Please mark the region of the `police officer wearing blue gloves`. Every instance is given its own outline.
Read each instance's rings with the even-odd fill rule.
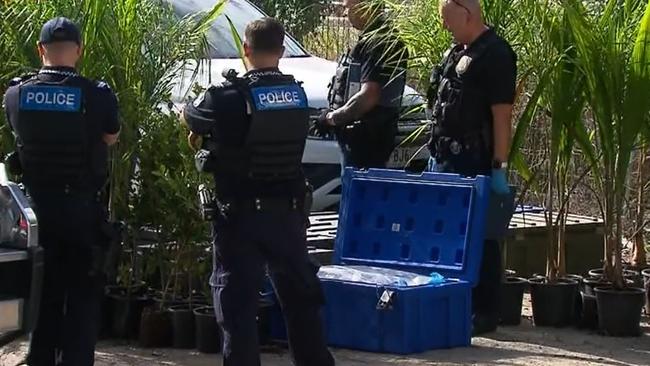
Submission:
[[[318,268],[309,260],[306,243],[306,227],[308,207],[306,184],[301,162],[309,127],[309,110],[305,93],[299,82],[279,70],[279,61],[283,54],[285,33],[282,25],[275,19],[265,18],[250,23],[245,30],[244,54],[251,71],[240,77],[233,71],[225,72],[226,81],[223,85],[211,87],[184,110],[184,118],[191,131],[189,143],[201,147],[197,155],[197,165],[201,170],[213,173],[215,182],[214,249],[213,273],[210,280],[213,291],[216,316],[223,333],[223,366],[258,366],[260,361],[256,316],[266,264],[285,316],[289,344],[295,366],[332,366],[335,361],[326,346],[319,313],[324,299],[317,274]]]
[[[80,29],[67,18],[54,18],[43,26],[37,48],[44,66],[38,72],[13,80],[5,95],[4,102],[8,123],[14,134],[23,182],[34,203],[39,226],[39,241],[44,250],[44,281],[38,321],[32,336],[27,362],[31,366],[52,366],[59,363],[68,366],[92,366],[100,316],[100,303],[103,293],[104,276],[101,262],[108,245],[108,238],[102,229],[106,223],[106,209],[100,198],[100,193],[108,177],[108,146],[115,143],[120,129],[116,97],[106,83],[89,80],[79,75],[74,68],[82,53]]]
[[[434,121],[429,147],[432,157],[429,164],[429,171],[456,173],[468,176],[487,175],[492,176],[492,189],[495,194],[508,194],[509,190],[506,174],[511,135],[511,121],[515,96],[516,68],[516,56],[509,44],[484,23],[479,0],[444,0],[439,3],[443,25],[453,36],[455,43],[445,54],[441,63],[432,74],[429,96],[429,105]],[[486,240],[479,283],[473,293],[474,335],[496,330],[499,319],[499,291],[501,280],[501,258],[498,242]]]

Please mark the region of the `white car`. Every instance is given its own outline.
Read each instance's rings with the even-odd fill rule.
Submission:
[[[313,210],[318,211],[336,208],[340,197],[340,150],[335,140],[310,136],[307,142],[303,160],[305,174],[315,189]],[[303,83],[314,120],[328,105],[327,97],[329,84],[337,68],[337,63],[311,55],[289,34],[285,41],[286,52],[280,63],[280,69],[283,73],[290,74]],[[222,73],[223,69],[234,69],[243,74],[245,70],[232,37],[232,33],[226,17],[222,14],[213,24],[207,35],[209,46],[209,51],[207,63],[195,81],[203,87],[223,81]],[[239,34],[243,36],[246,25],[252,21],[267,16],[260,9],[246,0],[229,0],[223,12],[231,19]],[[396,148],[389,162],[389,168],[403,168],[410,157],[419,152],[417,159],[423,161],[429,158],[427,149],[419,149],[424,143],[421,138],[415,142]],[[178,16],[209,10],[215,4],[215,0],[169,0]],[[423,124],[424,112],[416,114],[412,113],[399,122],[399,134],[396,145]],[[423,105],[424,99],[414,90],[407,86],[402,103],[405,110],[411,110],[414,106]],[[190,85],[182,85],[179,89],[178,95],[186,95],[181,90],[187,90]]]

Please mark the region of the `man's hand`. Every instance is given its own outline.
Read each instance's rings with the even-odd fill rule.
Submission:
[[[188,136],[188,143],[190,146],[194,151],[198,151],[200,148],[202,144],[202,136],[200,135],[195,134],[191,131]]]
[[[332,133],[332,130],[335,125],[329,119],[328,121],[328,117],[331,113],[331,110],[324,110],[319,116],[316,120],[312,128],[316,135],[322,138],[326,137]]]
[[[323,119],[325,124],[332,127],[335,127],[336,125],[333,118],[333,111],[332,113],[331,111],[326,113]]]
[[[508,185],[506,174],[506,169],[492,169],[491,185],[492,191],[497,194],[505,195],[510,193],[510,189]]]

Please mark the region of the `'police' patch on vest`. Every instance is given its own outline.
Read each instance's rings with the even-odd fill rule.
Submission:
[[[81,108],[82,93],[80,88],[52,86],[26,86],[21,88],[20,93],[20,110],[27,111],[42,111],[65,112],[78,112]]]
[[[303,89],[298,85],[287,85],[267,87],[259,87],[251,89],[256,108],[259,111],[290,109],[300,109],[308,107],[307,99]]]

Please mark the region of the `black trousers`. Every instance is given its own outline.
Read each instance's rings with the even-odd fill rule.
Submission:
[[[484,242],[484,251],[481,263],[479,282],[473,290],[472,299],[472,303],[473,313],[475,317],[482,317],[483,320],[496,326],[499,322],[500,296],[502,276],[502,261],[499,242],[489,240]]]
[[[349,127],[337,133],[337,138],[342,154],[342,167],[367,168],[385,168],[395,146],[395,138],[397,134],[397,123],[398,115],[390,114],[378,116]]]
[[[29,366],[49,366],[54,365],[77,366],[94,365],[94,353],[100,319],[100,302],[103,291],[104,277],[91,271],[93,256],[93,247],[99,243],[101,222],[105,217],[105,211],[97,200],[95,192],[74,192],[30,190],[35,206],[38,223],[39,242],[44,249],[44,272],[42,297],[38,322],[31,336],[28,362]]]
[[[219,217],[214,224],[214,268],[211,283],[213,288],[216,317],[223,334],[223,366],[260,366],[259,345],[256,320],[260,293],[267,263],[272,281],[282,307],[286,323],[290,350],[294,366],[334,366],[334,360],[326,346],[321,322],[320,309],[324,302],[322,291],[317,275],[317,267],[309,260],[306,244],[305,217],[301,211],[288,209],[275,211],[256,211],[252,210],[229,213],[227,218]]]
[[[502,279],[502,258],[499,243],[496,241],[486,240],[484,243],[484,249],[482,258],[478,285],[473,289],[472,302],[473,317],[478,318],[485,324],[495,326],[499,323],[500,294]],[[432,159],[429,163],[428,171],[454,173],[470,176],[483,175],[490,175],[489,162],[482,156],[477,157],[470,154],[462,154],[458,155],[450,155],[448,160],[444,160]],[[435,150],[431,149],[433,155],[435,155]]]

